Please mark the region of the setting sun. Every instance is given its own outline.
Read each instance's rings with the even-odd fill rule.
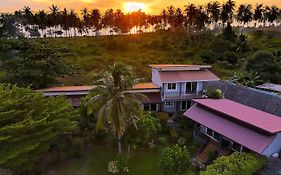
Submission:
[[[137,2],[129,2],[125,3],[125,10],[126,12],[130,12],[139,11],[137,10],[145,11],[146,7],[147,6],[143,3]]]

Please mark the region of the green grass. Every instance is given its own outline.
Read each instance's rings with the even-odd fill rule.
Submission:
[[[43,174],[45,175],[107,175],[107,168],[108,162],[114,159],[116,155],[116,149],[112,149],[100,147],[97,147],[92,150],[88,152],[85,157],[79,159],[67,161],[57,165]],[[161,175],[161,171],[159,166],[160,156],[160,152],[153,150],[143,150],[139,149],[131,153],[129,163],[130,171],[130,175]],[[184,175],[197,175],[196,169],[192,168]]]

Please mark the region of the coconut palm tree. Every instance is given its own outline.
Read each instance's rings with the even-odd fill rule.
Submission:
[[[45,35],[45,31],[47,27],[47,22],[48,18],[47,20],[48,17],[45,11],[43,10],[39,10],[39,12],[35,14],[35,22],[39,29],[42,33],[44,37]]]
[[[263,8],[263,4],[257,4],[255,9],[254,12],[253,19],[255,22],[255,28],[258,22],[259,23],[260,23],[264,21],[264,14],[263,16],[265,9]]]
[[[59,24],[58,15],[59,17],[59,7],[53,4],[49,7],[50,12],[49,17],[49,23],[50,27],[54,27],[55,28],[55,32],[51,32],[55,34],[55,38],[56,36],[57,30],[56,32],[57,27]]]
[[[92,27],[94,27],[95,32],[99,31],[101,28],[101,14],[99,10],[97,9],[93,9],[90,14],[90,23]]]
[[[208,16],[211,22],[216,24],[216,26],[220,18],[220,3],[217,1],[214,2],[210,2],[207,4],[207,8],[206,6]]]
[[[189,29],[189,31],[190,35],[192,31],[194,26],[193,26],[195,22],[196,18],[195,20],[197,13],[197,9],[195,5],[194,4],[190,4],[186,6],[185,5],[185,9],[187,24],[185,25],[187,25]]]
[[[233,18],[233,14],[235,7],[235,2],[231,0],[229,0],[224,4],[223,4],[221,13],[220,17],[221,15],[221,19],[224,26],[225,24],[226,23],[232,23]]]
[[[278,7],[276,6],[268,7],[267,5],[266,9],[265,16],[268,22],[270,22],[272,24],[277,20],[280,14],[280,11]]]
[[[133,75],[131,69],[123,64],[119,63],[114,63],[108,70],[102,73],[95,83],[98,85],[96,89],[96,93],[91,97],[87,104],[88,112],[92,113],[97,110],[96,115],[97,119],[96,128],[97,130],[102,129],[106,127],[110,129],[118,142],[118,152],[121,153],[122,152],[121,139],[126,130],[128,126],[132,124],[137,128],[137,121],[142,115],[142,106],[140,101],[143,97],[143,95],[131,91],[133,84]]]
[[[197,9],[195,21],[196,28],[200,31],[205,28],[206,23],[210,22],[209,21],[209,19],[207,13],[204,9],[203,6],[199,6]]]
[[[241,4],[238,9],[237,14],[237,21],[241,22],[242,23],[243,21],[243,25],[244,25],[250,22],[251,20],[252,22],[253,17],[252,6],[249,4]]]

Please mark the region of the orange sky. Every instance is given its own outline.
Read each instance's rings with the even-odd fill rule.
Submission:
[[[94,8],[98,8],[104,11],[105,9],[112,8],[116,9],[119,8],[124,10],[124,4],[127,2],[141,2],[146,4],[146,13],[158,13],[164,8],[170,5],[177,7],[182,7],[187,4],[191,3],[200,4],[204,4],[210,0],[0,0],[0,12],[12,12],[16,10],[20,9],[24,6],[28,6],[32,8],[32,9],[36,11],[39,9],[47,9],[51,4],[55,4],[61,7],[65,7],[69,9],[76,9],[76,11],[80,10],[81,8],[86,7],[89,9]],[[266,5],[276,5],[281,7],[281,0],[236,0],[236,4],[246,3],[250,3],[255,6],[256,2],[265,4]],[[227,0],[217,0],[221,2],[225,2]]]

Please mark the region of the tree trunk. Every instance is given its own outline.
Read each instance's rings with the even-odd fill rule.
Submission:
[[[118,136],[118,153],[121,154],[122,152],[121,138],[121,136]]]

